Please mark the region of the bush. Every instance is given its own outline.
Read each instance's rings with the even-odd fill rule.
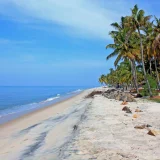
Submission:
[[[157,86],[157,83],[155,78],[150,75],[147,75],[148,80],[153,94],[154,96],[158,94],[156,90]],[[149,96],[148,87],[146,83],[143,87],[145,89],[141,91],[141,94],[144,96]]]

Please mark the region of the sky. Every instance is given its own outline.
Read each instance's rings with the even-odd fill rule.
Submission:
[[[120,21],[121,16],[131,15],[130,9],[136,4],[138,4],[139,8],[145,10],[146,14],[151,15],[155,15],[160,19],[160,14],[159,10],[160,2],[159,0],[114,0],[110,1],[106,0],[0,0],[0,86],[95,86],[99,85],[98,80],[101,74],[107,74],[110,68],[115,67],[113,66],[114,58],[106,62],[106,56],[112,51],[104,49],[106,45],[113,42],[108,33],[113,29],[110,25],[111,23]]]

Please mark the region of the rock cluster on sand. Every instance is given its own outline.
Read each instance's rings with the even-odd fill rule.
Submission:
[[[110,89],[106,91],[103,93],[103,96],[109,99],[113,99],[121,101],[130,102],[136,102],[136,101],[133,96],[129,93],[123,92],[119,90],[114,89]]]
[[[92,92],[85,97],[88,98],[94,98],[95,95],[100,95],[104,92],[100,91],[94,91]]]

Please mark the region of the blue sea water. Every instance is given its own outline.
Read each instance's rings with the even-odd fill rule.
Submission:
[[[87,88],[89,87],[70,86],[61,86],[55,87],[50,86],[34,87],[20,87],[2,86],[4,87],[0,87],[0,122],[2,118],[6,116],[16,114],[21,112],[25,113],[25,111],[34,110],[41,107],[46,107],[44,106],[50,105],[61,99],[62,99],[65,97],[69,97],[78,93]]]

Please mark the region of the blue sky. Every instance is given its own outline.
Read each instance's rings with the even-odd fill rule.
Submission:
[[[113,0],[111,1],[105,0],[30,0],[0,0],[0,85],[15,85],[21,86],[28,85],[35,86],[72,85],[98,85],[98,78],[102,73],[107,73],[109,68],[113,67],[113,63],[114,59],[106,62],[105,58],[110,51],[105,49],[105,47],[108,43],[112,43],[112,41],[108,35],[108,32],[112,29],[110,25],[112,22],[119,21],[120,17],[130,14],[130,8],[137,4],[146,11],[146,14],[155,15],[160,18],[159,8],[160,4],[160,0],[141,0],[139,3],[139,0]]]

